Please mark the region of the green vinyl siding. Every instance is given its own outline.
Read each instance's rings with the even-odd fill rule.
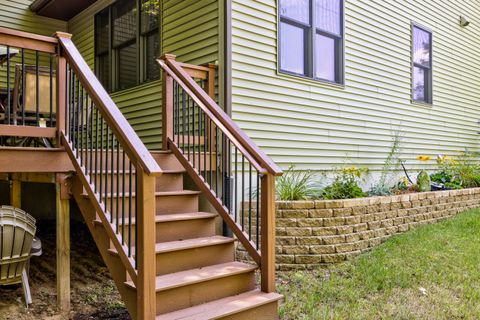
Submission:
[[[212,63],[218,60],[218,45],[219,41],[218,24],[219,8],[216,0],[204,0],[200,1],[192,0],[164,0],[162,5],[161,24],[161,52],[175,54],[178,61],[196,64]],[[152,149],[157,149],[161,147],[161,110],[162,88],[161,79],[141,85],[137,87],[113,93],[112,97],[145,144]],[[94,69],[94,15],[114,1],[108,0],[100,0],[68,22],[69,32],[73,33],[73,40],[88,63]]]
[[[0,27],[2,27],[49,36],[53,35],[57,31],[67,31],[67,24],[62,21],[38,16],[28,9],[33,0],[0,0]]]
[[[276,162],[286,168],[292,162],[300,168],[327,170],[343,164],[347,155],[349,162],[379,170],[390,148],[392,130],[399,129],[403,132],[402,159],[411,164],[419,163],[412,159],[421,154],[453,154],[464,148],[477,149],[479,140],[480,100],[480,25],[474,22],[480,19],[479,1],[404,0],[345,1],[345,86],[333,85],[282,75],[277,72],[277,1],[232,0],[232,114],[234,119]],[[428,107],[411,102],[411,22],[426,26],[433,31],[433,105]],[[467,28],[460,28],[458,20],[462,13],[473,20]]]

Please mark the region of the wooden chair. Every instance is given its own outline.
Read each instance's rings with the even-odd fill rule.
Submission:
[[[27,268],[31,253],[32,243],[36,232],[35,219],[24,211],[20,209],[7,206],[0,206],[0,285],[9,285],[22,283],[27,307],[32,301],[27,272]]]
[[[51,72],[49,67],[41,66],[38,67],[38,77],[37,74],[37,67],[30,65],[16,65],[15,70],[15,78],[13,94],[13,107],[12,116],[14,125],[21,125],[46,127],[49,122],[55,123],[56,105],[56,75],[54,70]],[[42,145],[46,147],[51,147],[52,143],[46,138],[40,139],[35,139],[27,137],[19,140],[15,145],[20,146],[28,146],[34,142]],[[37,102],[37,78],[38,80],[38,88],[39,94]],[[37,110],[38,112],[38,124],[37,121]]]
[[[25,122],[26,125],[36,125],[37,117],[36,118],[37,108],[37,66],[25,65],[22,71],[22,65],[16,65],[15,72],[15,80],[13,96],[14,106],[13,116],[15,125],[20,121]],[[39,126],[46,127],[47,121],[52,113],[52,118],[54,118],[56,111],[56,76],[55,71],[50,72],[50,67],[38,66],[38,89],[39,93],[38,102],[38,112],[40,121]],[[25,73],[25,78],[22,83],[23,73]]]

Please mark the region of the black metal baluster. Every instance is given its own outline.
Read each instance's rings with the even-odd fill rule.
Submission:
[[[84,127],[84,89],[82,85],[80,93],[80,127],[79,125],[80,130],[79,134],[80,140],[79,144],[80,154],[80,163],[82,167],[84,164],[84,156],[83,158],[84,150],[84,133],[83,135]]]
[[[102,117],[100,120],[100,151],[99,149],[100,155],[100,167],[98,172],[97,173],[99,176],[99,186],[100,202],[102,202],[103,196],[102,191],[103,193],[103,167],[104,141],[104,121]],[[98,109],[97,111],[97,117],[98,115]],[[106,212],[106,208],[105,206],[105,210]]]
[[[245,229],[244,225],[245,219],[245,207],[244,203],[245,189],[245,157],[242,153],[242,177],[241,190],[242,194],[241,199],[241,215],[242,221],[241,223],[242,227],[242,231],[246,230]]]
[[[39,101],[40,97],[39,80],[39,53],[40,52],[36,51],[36,62],[35,66],[36,78],[36,121],[38,127],[39,125]]]
[[[237,218],[238,212],[238,189],[237,185],[238,179],[238,150],[236,146],[235,147],[235,178],[234,184],[235,182],[234,189],[234,199],[233,203],[234,211],[234,217],[236,223],[238,218],[238,216]]]
[[[119,226],[119,213],[120,215],[119,204],[121,191],[120,188],[120,145],[118,141],[117,140],[116,147],[116,152],[117,158],[116,160],[117,164],[115,172],[116,172],[116,192],[117,196],[116,201],[116,230],[118,234]],[[124,196],[123,194],[122,197]]]
[[[49,77],[50,85],[49,89],[50,99],[50,107],[49,111],[50,111],[49,117],[50,127],[53,127],[53,65],[52,60],[53,62],[52,55],[51,53],[49,56]]]
[[[90,110],[89,114],[90,126],[90,164],[89,169],[90,167],[90,175],[93,169],[93,154],[94,150],[93,145],[93,124],[94,126],[93,119],[93,111],[94,109],[93,100],[90,100]]]
[[[7,46],[6,50],[7,56],[7,104],[7,111],[6,109],[7,117],[7,124],[11,124],[11,118],[13,110],[12,111],[11,98],[10,79],[10,46]]]
[[[258,170],[256,173],[257,178],[256,189],[256,215],[256,247],[257,251],[259,249],[260,231],[260,201],[261,199],[260,194],[261,190],[260,185],[260,176]]]
[[[209,126],[208,130],[209,140],[209,152],[210,156],[209,179],[209,184],[212,191],[213,189],[212,181],[213,175],[213,168],[212,163],[213,165],[213,158],[212,160],[213,154],[213,149],[212,130],[212,121],[213,120],[209,119]]]
[[[204,152],[204,173],[203,173],[205,181],[207,181],[207,149],[208,141],[207,136],[208,138],[207,131],[207,120],[206,113],[202,111],[203,116],[204,130],[204,148],[203,146]]]
[[[25,51],[22,47],[22,62],[21,60],[22,68],[22,108],[21,106],[22,112],[22,125],[25,125],[25,103],[26,95],[24,94],[26,89],[25,90],[25,85],[26,81],[25,80],[26,76],[25,65]]]
[[[95,193],[97,193],[97,188],[98,180],[97,182],[98,176],[98,158],[99,148],[98,141],[99,135],[98,131],[99,125],[98,120],[99,122],[98,110],[99,109],[95,108],[95,128],[96,126],[95,133],[95,178],[96,176],[95,185]],[[100,151],[101,153],[101,148]]]
[[[181,149],[185,155],[185,116],[186,112],[185,108],[186,104],[185,97],[185,92],[182,88],[182,147]]]
[[[191,122],[190,113],[190,97],[188,96],[186,96],[187,102],[187,147],[188,160],[190,161],[190,120]],[[185,90],[184,93],[185,95]]]
[[[106,138],[105,159],[105,170],[102,174],[102,179],[105,179],[104,194],[104,199],[106,211],[108,211],[108,186],[109,182],[108,175],[109,168],[108,170],[109,164],[109,140],[110,142],[109,133],[109,127],[107,123],[105,123],[106,131]],[[113,216],[111,213],[111,217],[110,222],[114,221],[113,220]]]
[[[84,109],[85,117],[88,119],[85,119],[85,144],[84,151],[85,149],[85,173],[88,177],[88,165],[89,153],[88,155],[89,138],[88,136],[89,130],[88,111],[88,95],[86,92],[85,111]]]
[[[130,160],[129,165],[129,197],[128,201],[129,205],[129,210],[128,208],[129,215],[128,220],[129,218],[129,223],[128,242],[128,256],[131,257],[132,253],[132,236],[131,232],[132,226],[132,179],[133,170],[132,163]],[[136,225],[135,223],[135,227],[136,229]]]
[[[126,156],[125,149],[122,149],[122,194],[123,192],[122,201],[122,245],[126,244],[125,243],[125,195],[126,191],[125,184],[126,164]]]
[[[111,151],[110,149],[111,155],[110,157],[111,161],[111,165],[110,169],[108,173],[110,176],[110,206],[111,210],[112,222],[113,224],[114,208],[114,177],[113,173],[115,172],[114,159],[115,139],[114,134],[112,129],[111,132],[112,130],[111,138],[112,136],[111,145]]]
[[[252,166],[250,162],[249,163],[249,222],[249,228],[248,232],[249,236],[249,240],[253,239],[252,238]]]
[[[216,125],[215,128],[215,146],[216,156],[215,154],[216,163],[215,168],[216,166],[215,179],[215,193],[217,198],[220,198],[218,194],[218,180],[220,175],[221,177],[221,172],[219,172],[219,164],[218,145],[218,129]]]
[[[196,143],[195,138],[196,140],[195,134],[196,130],[195,129],[195,105],[193,101],[189,95],[189,99],[192,103],[192,135],[191,133],[192,137],[193,141],[192,140],[193,148],[192,152],[193,168],[195,169],[195,162],[196,154],[195,156],[196,148]]]

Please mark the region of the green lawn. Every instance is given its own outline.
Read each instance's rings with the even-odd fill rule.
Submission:
[[[437,224],[424,226],[408,233],[394,237],[372,251],[364,254],[349,262],[312,272],[287,272],[279,274],[279,290],[286,298],[280,312],[283,319],[450,319],[480,319],[480,209],[461,214],[454,218]]]

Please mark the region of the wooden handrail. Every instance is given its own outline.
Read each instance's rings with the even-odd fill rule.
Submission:
[[[42,52],[51,53],[55,53],[57,48],[58,41],[55,37],[44,36],[26,32],[0,27],[0,44],[3,45],[26,49],[34,50]]]
[[[264,174],[269,173],[244,147],[228,129],[206,106],[200,98],[192,92],[169,67],[165,65],[164,61],[160,60],[159,59],[159,63],[166,72],[170,74],[168,75],[173,78],[185,91],[202,109],[209,117],[213,122],[232,142],[238,149],[246,158],[247,160],[251,162],[255,169]],[[167,89],[162,92],[166,93]]]
[[[258,163],[260,167],[265,169],[269,173],[275,176],[279,176],[283,173],[280,167],[275,164],[235,123],[217,104],[189,75],[182,67],[181,64],[174,60],[174,56],[168,55],[164,55],[161,59],[157,60],[160,65],[169,67],[171,72],[173,72],[179,79],[179,83],[185,84],[192,93],[191,97],[195,97],[202,102],[201,107],[205,107],[213,115],[212,119],[218,119],[218,121],[226,130],[223,132],[233,137],[240,145],[246,152],[245,156],[249,155],[256,160],[252,163]]]
[[[73,68],[83,87],[84,87],[106,121],[113,131],[116,137],[121,143],[131,160],[140,164],[145,173],[149,175],[159,175],[163,172],[157,163],[114,102],[98,80],[73,43],[70,35],[63,33],[56,33],[61,49],[61,55],[65,57],[69,65]]]

